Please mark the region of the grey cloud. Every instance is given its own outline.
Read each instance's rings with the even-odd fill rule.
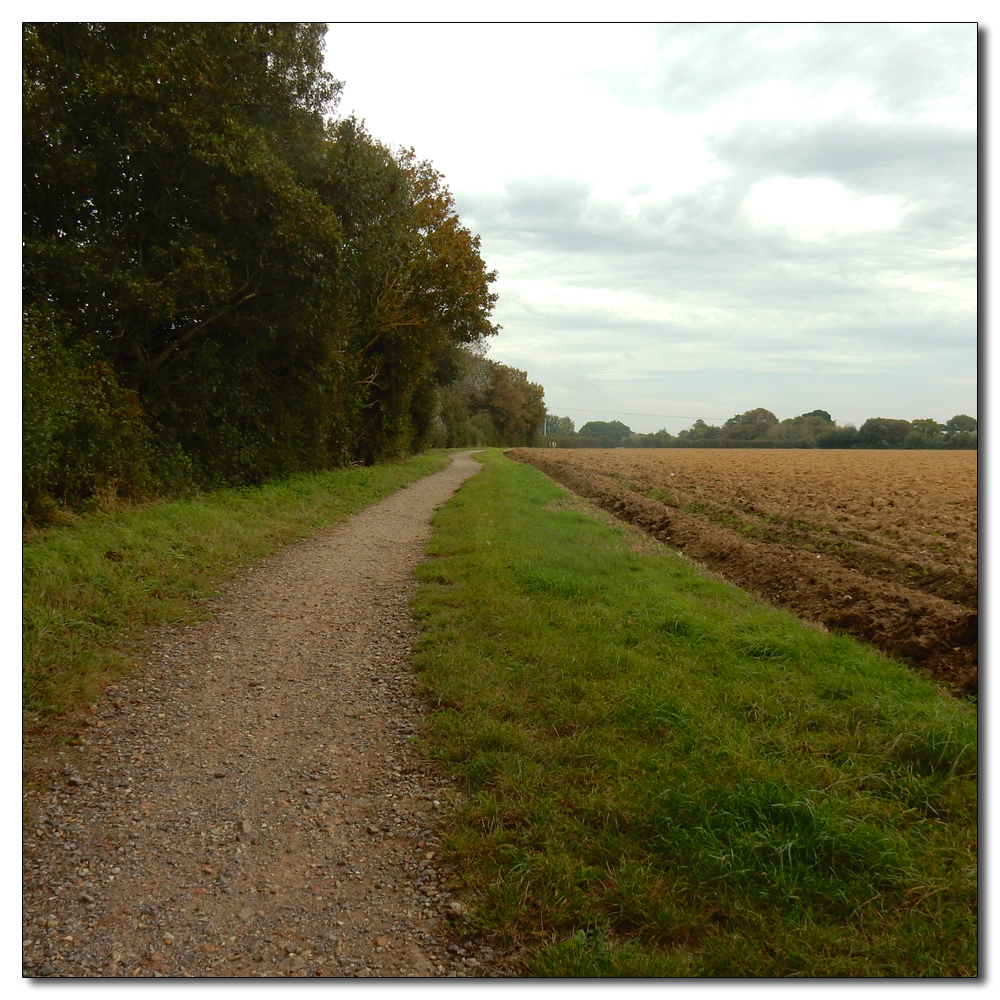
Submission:
[[[667,387],[671,370],[687,373],[674,386],[700,383],[706,398],[728,382],[747,404],[781,409],[779,384],[790,399],[798,391],[782,372],[804,373],[803,385],[823,385],[822,400],[806,399],[788,415],[844,400],[844,419],[871,416],[864,394],[893,393],[931,400],[968,398],[970,389],[939,386],[943,377],[959,380],[975,374],[975,260],[961,257],[975,235],[975,133],[914,119],[939,97],[961,93],[974,59],[974,35],[953,26],[805,26],[796,45],[786,45],[788,26],[682,25],[663,28],[664,49],[672,55],[654,98],[674,110],[697,110],[756,82],[784,78],[820,93],[845,78],[868,84],[876,103],[900,117],[879,123],[844,117],[791,124],[754,119],[710,138],[710,149],[729,172],[699,189],[659,202],[646,201],[634,216],[622,204],[596,199],[593,189],[580,181],[523,178],[498,195],[457,196],[462,217],[483,237],[484,252],[501,274],[499,322],[517,333],[521,364],[548,386],[569,385],[567,374],[617,367],[623,349],[643,359],[635,368]],[[893,194],[904,200],[907,214],[896,228],[845,233],[804,241],[778,226],[760,226],[745,210],[745,200],[756,182],[775,176],[833,178],[857,194]],[[635,293],[680,308],[663,322],[583,305],[575,309],[545,308],[502,288],[504,279],[529,279],[571,288]],[[970,291],[967,303],[930,290],[943,281],[966,281]],[[970,404],[940,403],[958,413]]]
[[[860,193],[932,195],[947,193],[974,201],[977,141],[975,133],[966,129],[907,123],[875,123],[844,119],[794,127],[783,123],[749,122],[709,140],[714,155],[734,169],[754,176],[827,177],[839,180]]]
[[[739,303],[760,302],[780,303],[818,296],[842,300],[867,296],[873,279],[884,270],[917,271],[927,264],[923,257],[941,250],[940,233],[884,231],[844,234],[813,242],[798,240],[780,229],[760,230],[741,211],[746,184],[719,182],[709,190],[677,197],[666,203],[646,207],[637,219],[627,215],[621,206],[589,200],[575,203],[574,212],[555,223],[552,216],[534,218],[522,199],[472,199],[461,207],[484,238],[486,250],[518,265],[526,246],[546,255],[546,272],[554,279],[573,285],[645,292],[708,293],[714,301]],[[969,270],[971,263],[957,262],[950,269],[958,273]],[[534,257],[524,271],[539,274]]]
[[[823,270],[863,281],[873,273],[897,269],[903,273],[921,269],[933,256],[935,269],[943,266],[938,253],[952,242],[967,241],[974,233],[975,203],[971,193],[943,178],[938,186],[927,180],[923,199],[909,204],[910,213],[896,229],[832,235],[823,240],[803,241],[776,227],[762,228],[746,215],[742,206],[755,178],[738,172],[699,189],[660,203],[647,203],[636,218],[627,214],[623,206],[586,196],[584,185],[520,182],[518,189],[501,196],[473,196],[460,198],[460,211],[497,252],[516,258],[528,245],[536,252],[553,252],[573,259],[572,270],[587,281],[599,279],[601,269],[620,270],[628,285],[640,285],[658,274],[701,288],[711,287],[721,274],[759,274],[766,266],[776,273],[785,268],[801,274]],[[971,261],[944,266],[960,272],[975,266]],[[534,205],[545,205],[545,211],[536,214]],[[593,260],[593,272],[583,258]],[[915,139],[907,148],[919,147]]]
[[[510,182],[506,186],[506,197],[502,205],[503,211],[513,220],[530,219],[543,225],[554,222],[563,223],[578,218],[585,208],[589,194],[594,189],[590,184],[561,178],[544,177],[531,179],[522,179]]]
[[[686,249],[694,246],[715,247],[727,242],[746,189],[716,183],[692,195],[680,196],[666,203],[645,205],[637,218],[630,216],[622,204],[594,199],[586,186],[567,181],[560,185],[547,178],[510,183],[503,195],[458,194],[456,200],[464,221],[483,236],[510,243],[512,249],[523,248],[526,236],[533,246],[565,251],[641,255],[656,247],[673,246]]]
[[[869,86],[876,105],[893,114],[917,114],[934,106],[944,94],[959,93],[973,100],[977,32],[973,24],[861,24],[798,25],[706,24],[665,25],[658,29],[665,68],[647,99],[675,113],[698,113],[717,101],[752,86],[772,80],[786,80],[819,94],[852,79]]]

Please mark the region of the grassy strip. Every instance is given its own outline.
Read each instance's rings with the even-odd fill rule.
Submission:
[[[468,792],[447,843],[475,905],[474,926],[530,945],[533,974],[552,976],[816,977],[971,976],[976,972],[976,720],[973,708],[949,698],[903,666],[847,638],[812,631],[790,614],[758,605],[741,591],[700,574],[683,558],[582,513],[578,503],[536,471],[491,453],[485,465],[436,515],[436,533],[414,603],[423,631],[416,662],[436,710],[427,724],[427,746],[458,775]]]
[[[273,552],[285,543],[376,502],[404,485],[444,467],[449,460],[444,452],[432,452],[404,462],[300,476],[259,487],[221,490],[197,499],[162,503],[112,514],[93,514],[68,527],[47,530],[24,550],[24,622],[23,697],[28,726],[88,700],[101,686],[132,666],[145,627],[167,622],[190,621],[206,614],[204,605],[251,560]]]

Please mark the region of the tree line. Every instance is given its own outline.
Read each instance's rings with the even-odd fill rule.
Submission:
[[[28,514],[114,495],[130,497],[225,484],[250,484],[295,473],[400,457],[434,444],[530,443],[544,413],[541,389],[520,372],[484,358],[485,341],[499,329],[491,320],[496,275],[482,261],[479,238],[462,225],[442,175],[412,150],[391,148],[369,134],[360,120],[334,117],[341,86],[322,66],[326,25],[302,23],[35,23],[23,25],[23,383],[24,498]]]
[[[976,419],[966,415],[956,415],[943,424],[929,418],[912,420],[869,417],[860,427],[850,424],[839,426],[827,411],[817,409],[782,421],[766,408],[756,408],[730,418],[721,426],[711,425],[700,419],[676,436],[664,429],[648,434],[635,433],[621,421],[589,421],[577,431],[571,418],[548,415],[544,423],[545,439],[565,447],[622,447],[645,448],[677,447],[917,449],[978,449],[978,425]]]

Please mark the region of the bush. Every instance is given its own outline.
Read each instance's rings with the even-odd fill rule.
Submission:
[[[85,344],[70,344],[67,328],[51,310],[44,308],[27,309],[23,317],[22,337],[23,349],[22,467],[24,511],[28,516],[44,516],[58,505],[78,505],[99,497],[134,497],[149,480],[150,438],[137,397],[120,385],[113,369]]]
[[[825,449],[854,448],[858,443],[858,432],[856,428],[851,426],[833,428],[822,433],[817,438],[817,447]]]

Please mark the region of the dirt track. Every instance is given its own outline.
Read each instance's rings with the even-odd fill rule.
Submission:
[[[591,450],[512,449],[507,457],[534,465],[552,479],[712,569],[730,581],[822,625],[861,638],[968,694],[977,690],[976,456],[967,452],[831,452],[641,449]]]
[[[461,939],[463,904],[449,893],[449,873],[441,864],[435,830],[456,793],[411,750],[421,716],[406,655],[416,634],[406,606],[411,573],[430,534],[429,517],[479,465],[465,452],[447,468],[266,561],[219,602],[214,617],[202,625],[161,630],[142,676],[109,690],[83,726],[81,746],[32,758],[26,806],[24,925],[24,975],[65,977],[262,976],[413,977],[511,974],[490,948]]]

